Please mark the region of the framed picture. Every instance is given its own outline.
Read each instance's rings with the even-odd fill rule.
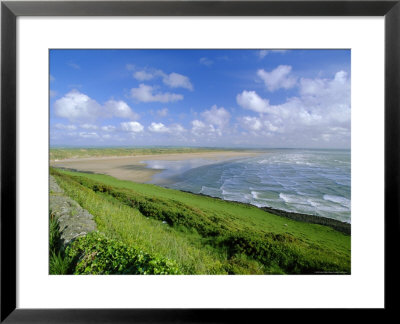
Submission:
[[[398,234],[399,96],[399,27],[400,4],[396,1],[253,1],[223,1],[31,2],[3,1],[1,8],[2,23],[1,172],[1,320],[7,322],[175,322],[233,322],[240,317],[274,308],[392,308],[395,302],[390,297],[398,282],[393,270],[394,239]],[[362,292],[368,282],[369,293]]]

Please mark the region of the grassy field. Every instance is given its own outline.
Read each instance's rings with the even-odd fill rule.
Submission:
[[[226,149],[220,148],[217,149],[211,148],[175,147],[177,148],[171,147],[137,148],[118,148],[112,147],[114,148],[50,148],[50,161],[59,160],[77,158],[103,157],[116,156],[126,156],[145,155],[164,154],[187,153],[210,152],[219,151],[223,151]]]
[[[351,237],[326,226],[301,222],[274,215],[253,206],[201,196],[151,185],[118,180],[109,176],[60,170],[51,168],[50,172],[68,195],[95,216],[98,229],[105,238],[118,242],[128,247],[172,262],[177,265],[176,273],[193,274],[277,274],[350,273],[350,245]]]

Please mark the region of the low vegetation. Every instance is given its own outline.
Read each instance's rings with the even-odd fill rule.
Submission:
[[[74,273],[151,273],[216,274],[275,274],[350,273],[350,236],[325,226],[297,221],[271,214],[253,206],[201,196],[151,185],[118,180],[109,176],[66,171],[51,168],[51,173],[66,193],[94,216],[99,232],[76,240],[66,255],[72,260],[80,260],[75,264]],[[115,261],[116,255],[123,258]],[[145,259],[145,266],[141,263]]]
[[[77,158],[103,157],[112,156],[126,156],[145,155],[164,154],[187,153],[207,152],[220,151],[225,149],[206,148],[180,147],[155,147],[151,148],[147,147],[143,148],[116,148],[50,148],[50,161]]]
[[[140,250],[117,241],[106,237],[97,231],[78,238],[65,248],[62,246],[57,222],[50,212],[50,222],[49,243],[50,247],[49,262],[49,274],[56,274],[141,274],[180,274],[181,272],[175,262],[167,259],[151,255]]]
[[[68,274],[70,270],[71,263],[68,257],[65,253],[64,247],[61,242],[61,234],[59,231],[59,227],[57,221],[54,216],[54,215],[50,210],[49,227],[49,274]]]

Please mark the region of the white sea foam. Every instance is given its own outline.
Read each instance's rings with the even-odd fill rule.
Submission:
[[[331,195],[324,195],[323,198],[324,200],[331,201],[335,203],[339,204],[348,208],[350,208],[351,204],[351,202],[349,199],[342,197]]]
[[[257,199],[259,198],[259,193],[255,191],[251,191],[252,198]]]
[[[274,208],[297,212],[309,213],[342,220],[350,222],[350,209],[351,205],[350,194],[350,153],[346,151],[280,150],[275,150],[264,155],[206,166],[196,167],[195,163],[187,167],[194,167],[182,173],[179,179],[170,187],[201,193],[226,199],[250,203],[259,206],[269,206]]]

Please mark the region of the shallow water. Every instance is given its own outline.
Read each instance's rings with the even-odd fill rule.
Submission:
[[[351,168],[350,151],[343,150],[270,150],[266,153],[253,157],[235,159],[217,163],[211,160],[203,159],[195,159],[180,161],[145,161],[149,168],[164,170],[152,178],[151,182],[165,187],[199,193],[230,200],[250,203],[260,207],[264,206],[296,212],[323,216],[351,223]]]

